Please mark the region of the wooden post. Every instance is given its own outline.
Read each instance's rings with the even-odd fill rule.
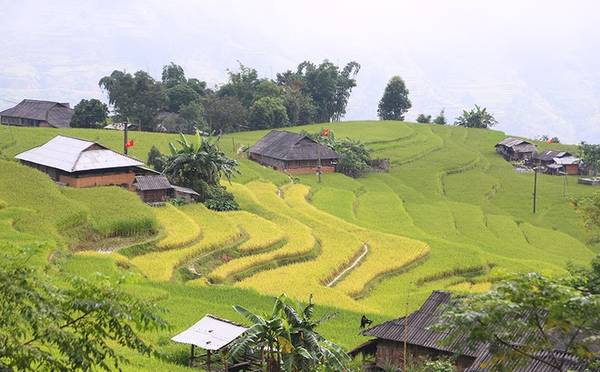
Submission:
[[[318,183],[321,183],[321,164],[320,149],[320,145],[321,144],[317,143],[318,165],[317,163],[317,177]]]
[[[211,368],[211,351],[209,350],[207,350],[207,371],[210,372]]]
[[[193,367],[194,355],[194,351],[195,345],[192,344],[191,347],[191,351],[190,360],[189,365],[190,363],[190,367]]]
[[[536,208],[537,190],[537,167],[534,167],[534,179],[533,198],[533,214],[537,213],[536,212]]]

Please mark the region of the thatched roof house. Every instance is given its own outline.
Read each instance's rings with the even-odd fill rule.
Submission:
[[[130,188],[136,175],[154,173],[154,172],[144,167],[143,163],[133,158],[123,155],[95,142],[59,135],[42,145],[14,156],[22,163],[47,173],[53,180],[74,187],[81,187],[115,185]]]
[[[532,159],[536,151],[536,146],[528,141],[518,138],[508,137],[495,145],[496,151],[504,156],[508,161],[528,160]]]
[[[25,99],[15,106],[4,111],[0,112],[0,123],[8,125],[24,126],[45,127],[65,128],[70,126],[70,122],[74,112],[70,107],[68,103],[63,103],[48,101]]]
[[[450,292],[442,291],[433,291],[431,295],[419,309],[406,317],[402,317],[379,324],[363,331],[363,335],[374,338],[359,346],[349,353],[354,356],[361,353],[375,355],[375,368],[401,367],[404,356],[403,347],[406,340],[408,355],[416,359],[422,358],[433,359],[455,357],[454,361],[457,371],[480,372],[492,370],[499,365],[491,363],[491,356],[487,344],[480,344],[472,348],[466,347],[463,339],[459,338],[449,345],[445,345],[440,342],[449,335],[428,328],[437,323],[443,313],[455,303]],[[536,355],[539,359],[550,361],[554,359],[563,360],[565,369],[576,371],[584,371],[586,367],[573,356],[562,351],[542,351]],[[507,370],[522,372],[550,372],[555,370],[546,364],[533,360],[526,365],[522,366],[514,365],[512,361],[506,361],[500,366]]]
[[[277,170],[283,170],[292,173],[308,173],[315,172],[320,166],[321,172],[331,172],[335,171],[335,164],[338,158],[338,154],[326,146],[320,144],[306,135],[277,130],[272,130],[249,149],[249,157],[253,160]]]

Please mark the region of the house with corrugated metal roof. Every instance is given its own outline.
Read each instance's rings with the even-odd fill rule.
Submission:
[[[534,155],[536,152],[536,146],[528,141],[518,138],[509,137],[495,144],[496,152],[502,154],[506,160],[511,161],[525,161],[533,159]]]
[[[0,112],[0,123],[7,125],[23,126],[44,127],[65,128],[70,127],[70,123],[74,112],[70,107],[69,103],[64,103],[49,101],[25,99],[17,105],[4,111]]]
[[[558,350],[541,351],[535,354],[536,359],[532,359],[527,365],[517,365],[510,360],[501,362],[493,360],[488,344],[480,343],[469,347],[464,337],[458,337],[449,343],[443,341],[450,335],[446,332],[440,332],[430,328],[438,323],[442,315],[456,303],[449,291],[434,291],[418,310],[404,317],[387,321],[364,330],[361,334],[372,338],[351,351],[350,355],[354,357],[360,354],[364,356],[374,355],[374,363],[363,366],[363,370],[379,371],[384,368],[401,368],[405,357],[404,346],[406,342],[406,360],[427,360],[448,359],[453,361],[457,371],[476,372],[481,372],[493,370],[507,370],[519,372],[552,372],[556,371],[550,364],[556,361],[562,361],[565,370],[580,371],[586,371],[585,366],[572,355],[566,352]]]
[[[335,165],[338,159],[338,154],[328,147],[318,143],[307,135],[277,130],[272,130],[249,149],[249,158],[266,166],[272,167],[273,169],[297,174],[300,173],[310,173],[319,170],[323,173],[331,172],[335,172]]]
[[[545,150],[535,154],[534,159],[539,165],[545,167],[546,173],[553,174],[562,174],[575,175],[579,174],[579,165],[581,160],[570,153],[566,151],[552,150]]]
[[[136,175],[155,174],[156,172],[145,167],[141,161],[114,151],[98,143],[86,140],[59,135],[42,145],[21,153],[15,156],[21,163],[37,169],[47,174],[56,182],[73,187],[84,187],[114,185],[121,186],[131,190]]]

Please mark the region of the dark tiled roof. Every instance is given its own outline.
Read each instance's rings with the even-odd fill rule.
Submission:
[[[473,349],[467,348],[464,338],[458,337],[451,345],[441,345],[440,341],[446,338],[449,333],[430,330],[428,328],[437,322],[441,314],[450,306],[455,305],[455,300],[451,299],[451,293],[444,291],[433,291],[431,295],[419,309],[407,316],[382,323],[363,331],[363,335],[402,343],[405,339],[408,344],[421,346],[445,352],[455,353],[475,358],[474,364],[465,371],[476,372],[489,371],[501,365],[490,362],[492,358],[487,344],[479,344]],[[556,351],[543,351],[536,354],[537,360],[532,360],[520,366],[511,361],[503,361],[501,367],[511,371],[524,372],[548,372],[556,370],[541,361],[551,361],[553,358],[564,361],[565,370],[582,371],[586,370],[584,365],[568,352]],[[515,334],[526,337],[527,329],[514,330]],[[366,343],[353,350],[351,354],[359,352],[361,348],[370,347],[370,344]],[[555,347],[560,348],[565,346],[558,342]],[[403,324],[407,324],[407,330],[405,336]]]
[[[537,159],[541,161],[553,161],[554,158],[561,158],[567,156],[571,156],[570,152],[563,151],[549,150],[545,150],[535,155]]]
[[[189,194],[195,196],[199,196],[201,195],[192,189],[175,185],[172,185],[173,188],[176,192],[185,194]]]
[[[50,125],[56,127],[69,127],[74,111],[65,103],[63,103],[48,101],[25,99],[14,107],[0,112],[0,116],[6,116],[45,121]]]
[[[536,151],[535,145],[525,140],[518,138],[511,137],[507,137],[507,138],[497,143],[496,146],[501,146],[512,149],[514,152],[525,153],[532,153]]]
[[[136,176],[135,179],[134,184],[137,189],[141,191],[158,190],[172,189],[173,188],[168,180],[165,176],[157,175],[150,176]]]
[[[448,336],[448,332],[440,332],[427,329],[436,323],[440,315],[447,306],[451,304],[451,293],[444,291],[433,291],[431,295],[421,307],[420,309],[408,315],[407,320],[403,317],[380,324],[364,331],[362,335],[370,336],[393,341],[404,342],[405,337],[407,343],[444,351],[452,353],[459,352],[464,355],[476,357],[482,353],[483,349],[472,350],[459,347],[460,339],[450,345],[440,345],[440,341],[444,339]],[[405,336],[404,328],[405,322],[407,325],[407,331]]]
[[[326,146],[319,144],[306,135],[284,131],[272,130],[249,149],[250,153],[281,160],[315,160],[319,158],[324,159],[338,159],[337,153]]]

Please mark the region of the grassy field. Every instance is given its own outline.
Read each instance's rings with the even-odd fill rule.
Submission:
[[[236,195],[243,211],[218,213],[197,205],[151,209],[140,202],[135,195],[116,188],[75,190],[58,188],[43,174],[9,161],[0,161],[0,182],[0,239],[36,247],[35,264],[44,265],[59,252],[66,253],[65,259],[55,263],[64,272],[88,276],[97,271],[114,278],[126,275],[126,289],[163,304],[174,331],[147,335],[160,348],[161,358],[143,358],[131,355],[132,369],[180,369],[188,348],[169,342],[169,336],[190,325],[207,312],[241,321],[231,308],[234,303],[257,309],[268,309],[270,297],[284,292],[303,301],[312,293],[322,312],[335,310],[340,314],[322,329],[325,334],[349,348],[362,342],[354,325],[364,312],[376,320],[394,318],[419,306],[434,288],[459,292],[483,291],[508,273],[534,270],[552,274],[564,271],[567,262],[586,264],[599,250],[572,209],[567,198],[592,193],[593,188],[577,184],[575,177],[540,176],[538,180],[538,213],[531,214],[532,174],[519,174],[494,151],[494,144],[506,136],[497,131],[395,122],[349,122],[296,127],[289,130],[315,132],[326,126],[334,130],[337,136],[364,140],[374,151],[374,156],[390,158],[392,171],[354,179],[338,174],[325,174],[320,184],[313,175],[299,176],[300,184],[292,184],[287,176],[233,154],[238,146],[254,144],[266,131],[237,133],[222,137],[221,148],[239,160],[241,174],[225,186]],[[19,128],[0,127],[0,156],[7,158],[62,134],[98,141],[117,150],[122,146],[121,133],[104,130]],[[152,144],[166,152],[175,135],[133,132],[129,135],[137,142],[130,154],[144,161]],[[68,248],[84,246],[88,251],[69,255]],[[573,146],[560,145],[561,149],[575,150]],[[94,251],[115,250],[109,254]]]

